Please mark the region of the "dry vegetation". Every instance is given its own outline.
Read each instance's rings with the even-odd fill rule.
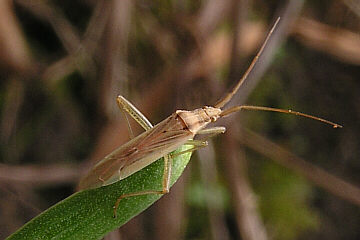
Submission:
[[[232,103],[260,105],[293,109],[320,116],[344,125],[342,130],[334,130],[317,122],[273,113],[244,112],[220,122],[227,127],[227,133],[215,138],[211,146],[196,153],[185,174],[168,195],[120,229],[108,235],[105,239],[238,239],[251,240],[280,239],[360,239],[360,233],[360,140],[359,136],[360,128],[360,4],[357,0],[331,1],[249,1],[227,0],[188,1],[104,0],[43,1],[39,0],[0,0],[0,160],[0,239],[6,237],[39,213],[72,193],[79,179],[93,164],[115,148],[128,140],[127,126],[116,106],[115,97],[119,94],[126,96],[155,124],[177,109],[190,109],[215,102],[241,76],[263,40],[270,26],[278,16],[282,17],[280,25],[272,37],[258,65]]]

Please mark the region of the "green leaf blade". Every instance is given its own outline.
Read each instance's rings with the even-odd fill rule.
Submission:
[[[158,160],[145,168],[122,180],[111,185],[79,192],[72,195],[48,209],[36,217],[26,224],[16,232],[7,238],[7,240],[14,240],[35,239],[39,240],[48,239],[62,239],[60,240],[81,239],[100,239],[109,232],[121,226],[150,206],[162,196],[153,194],[131,197],[121,200],[117,213],[117,218],[113,218],[113,206],[118,197],[125,193],[130,193],[148,190],[162,190],[162,185],[163,169],[164,165],[162,160]],[[191,157],[191,153],[186,153],[173,158],[171,184],[172,186],[181,175]],[[191,147],[184,145],[176,151],[185,151]]]

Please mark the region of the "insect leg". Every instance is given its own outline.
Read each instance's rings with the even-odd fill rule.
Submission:
[[[152,190],[142,191],[134,193],[124,194],[119,197],[115,203],[113,209],[114,207],[113,217],[116,218],[116,213],[119,206],[121,200],[125,198],[136,196],[146,195],[151,194],[165,194],[169,192],[171,175],[172,160],[172,156],[170,156],[170,154],[164,156],[164,170],[163,175],[162,190],[160,191],[156,190]]]
[[[199,140],[192,140],[194,139],[189,140],[184,144],[187,145],[192,145],[193,147],[189,149],[179,152],[170,155],[173,157],[175,157],[181,155],[185,153],[192,152],[208,145],[208,144],[207,140],[212,137],[219,134],[223,133],[227,130],[226,129],[225,127],[214,127],[212,128],[204,129],[199,131],[197,134],[208,134],[208,136],[206,136],[206,138]]]
[[[208,142],[207,141],[199,140],[189,140],[183,145],[192,145],[193,147],[183,151],[178,152],[171,154],[170,154],[173,158],[186,153],[191,152],[192,152],[199,149],[207,146],[208,144]]]
[[[190,152],[192,152],[208,145],[208,144],[207,140],[212,137],[219,134],[223,133],[227,130],[226,129],[225,127],[215,127],[211,128],[205,129],[198,131],[197,135],[198,134],[204,135],[207,134],[209,135],[205,138],[200,140],[195,140],[191,139],[186,142],[185,145],[192,145],[193,147],[189,149],[179,152],[170,155],[173,157],[174,157]]]
[[[199,134],[203,135],[210,134],[205,138],[208,139],[216,135],[224,133],[226,130],[226,128],[224,127],[213,127],[211,128],[203,129],[197,132],[197,134]]]
[[[171,176],[172,159],[177,156],[181,155],[185,153],[194,151],[200,148],[207,146],[207,142],[206,141],[198,140],[189,140],[184,144],[188,145],[192,145],[193,147],[187,150],[183,151],[173,154],[169,154],[164,156],[164,168],[162,186],[162,190],[149,190],[132,193],[126,194],[121,195],[117,200],[114,205],[114,210],[113,215],[115,219],[116,217],[116,213],[119,206],[121,200],[125,198],[150,194],[165,194],[169,192]]]
[[[173,154],[169,154],[164,156],[164,168],[162,186],[162,190],[149,190],[132,193],[126,194],[121,195],[117,200],[114,205],[114,210],[113,215],[116,219],[116,213],[119,206],[121,200],[125,198],[150,194],[165,194],[169,192],[171,176],[172,159],[177,156],[190,152],[192,152],[203,147],[207,146],[207,141],[201,140],[195,140],[191,139],[186,142],[185,145],[189,145],[193,146],[192,148],[179,152]],[[225,132],[225,127],[215,127],[213,128],[205,129],[198,132],[198,134],[208,134],[207,139],[217,134]]]
[[[128,114],[140,125],[146,130],[153,128],[152,124],[150,122],[137,108],[121,95],[118,95],[117,100],[118,105],[120,109],[124,114],[125,118],[126,119],[129,132],[130,138],[134,138],[134,135],[130,125],[129,118],[128,120],[127,114]],[[99,179],[100,181],[104,182],[100,175]],[[120,172],[119,175],[120,177]]]
[[[119,95],[117,98],[117,102],[119,106],[119,107],[122,111],[127,113],[141,126],[146,130],[148,130],[152,128],[153,126],[147,118],[132,104],[125,98],[123,96]],[[129,123],[128,121],[128,126],[130,126]],[[128,120],[126,116],[127,122]]]
[[[197,132],[197,134],[202,135],[207,135],[206,137],[201,139],[202,140],[188,140],[188,142],[191,141],[196,141],[205,142],[209,139],[216,135],[224,133],[226,130],[226,128],[224,127],[213,127],[211,128],[203,129]]]
[[[133,139],[134,138],[134,134],[131,127],[130,122],[127,115],[125,110],[121,108],[121,112],[122,112],[124,116],[126,121],[129,134],[130,139]]]

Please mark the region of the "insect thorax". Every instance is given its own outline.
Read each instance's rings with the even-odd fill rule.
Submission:
[[[193,111],[180,110],[176,111],[176,113],[180,119],[181,119],[188,130],[195,134],[200,130],[207,126],[210,122],[212,122],[216,121],[219,116],[220,112],[221,114],[221,109],[212,107],[205,106],[205,107],[193,110]]]

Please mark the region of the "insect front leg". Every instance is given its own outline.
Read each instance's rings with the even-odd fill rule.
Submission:
[[[161,191],[157,190],[149,190],[132,193],[124,194],[119,197],[115,203],[113,208],[114,208],[113,216],[115,219],[117,215],[116,213],[119,206],[121,200],[125,198],[136,196],[146,195],[151,194],[165,194],[169,192],[171,176],[172,159],[172,155],[171,157],[170,154],[163,156],[164,160],[164,168],[162,185],[162,189]]]
[[[170,155],[173,157],[175,157],[186,153],[195,151],[199,149],[207,146],[208,144],[207,140],[212,137],[219,134],[223,133],[227,130],[226,129],[225,127],[212,127],[214,128],[209,128],[200,130],[197,134],[205,135],[209,135],[204,138],[205,139],[197,140],[192,140],[194,139],[189,140],[184,144],[187,145],[192,145],[193,147],[189,149],[179,152]]]
[[[209,128],[203,129],[197,132],[197,134],[203,135],[207,135],[208,133],[208,136],[204,139],[206,140],[210,138],[219,134],[225,133],[226,129],[225,127],[211,127],[213,128]]]
[[[225,127],[212,127],[214,128],[209,128],[200,130],[197,134],[206,135],[207,133],[208,137],[207,135],[204,139],[198,140],[192,140],[194,139],[189,140],[184,144],[187,145],[192,145],[193,147],[184,151],[175,153],[170,156],[174,157],[190,152],[192,152],[199,149],[207,146],[208,144],[207,140],[212,137],[219,134],[223,133],[227,130],[226,129]]]
[[[208,144],[208,142],[203,140],[189,140],[183,145],[189,145],[193,146],[192,148],[182,151],[170,154],[173,158],[184,154],[186,153],[195,151],[199,149],[207,146]]]

